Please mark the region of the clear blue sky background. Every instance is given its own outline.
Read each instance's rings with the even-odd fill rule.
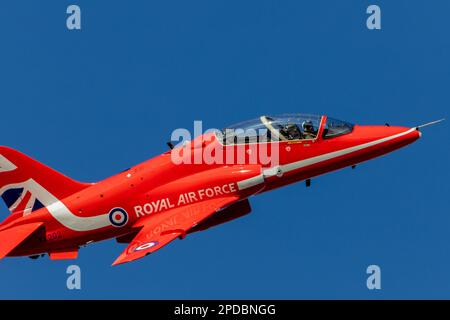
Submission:
[[[450,115],[450,68],[449,1],[269,1],[174,1],[1,1],[0,8],[0,143],[16,148],[76,179],[87,181],[97,181],[165,151],[172,129],[183,127],[191,129],[194,120],[203,120],[205,127],[220,127],[263,114],[302,112],[325,114],[360,124],[390,124],[411,126]],[[109,266],[125,247],[110,240],[81,249],[77,263],[82,269],[82,290],[77,292],[66,290],[66,267],[73,262],[51,262],[46,258],[35,261],[27,258],[7,259],[0,262],[0,298],[433,298],[450,298],[449,122],[424,130],[423,139],[400,151],[361,165],[354,171],[347,169],[317,178],[309,190],[302,184],[293,185],[252,199],[253,213],[244,218],[173,243],[157,253],[137,262],[114,268]],[[382,290],[374,293],[366,288],[366,266],[376,264],[382,268]],[[369,31],[366,27],[366,9],[369,4],[379,4],[382,10],[382,31]],[[80,5],[82,12],[82,31],[66,30],[66,7],[73,3]],[[1,214],[6,217],[7,211],[2,203]]]

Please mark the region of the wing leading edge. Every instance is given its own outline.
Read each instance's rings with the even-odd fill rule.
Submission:
[[[196,226],[202,221],[218,211],[239,200],[238,196],[229,196],[231,197],[218,198],[173,209],[159,215],[149,217],[138,220],[133,226],[135,228],[141,228],[137,235],[133,239],[128,246],[114,262],[113,266],[139,259],[162,248],[170,242],[179,237],[184,238],[188,230]]]

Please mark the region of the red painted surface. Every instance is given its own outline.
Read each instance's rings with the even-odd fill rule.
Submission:
[[[155,157],[128,170],[97,183],[89,184],[76,182],[24,155],[10,148],[0,147],[0,154],[18,168],[0,172],[0,188],[32,180],[53,196],[57,202],[27,214],[25,206],[33,196],[33,189],[7,219],[0,224],[0,239],[7,238],[7,246],[0,240],[3,255],[16,256],[50,253],[52,259],[76,258],[77,248],[87,243],[117,237],[122,242],[129,242],[129,246],[116,261],[115,264],[131,261],[157,250],[174,239],[184,237],[188,232],[200,231],[248,213],[248,207],[236,205],[234,211],[225,209],[253,195],[375,158],[412,143],[420,137],[420,133],[414,129],[399,127],[355,125],[351,133],[329,139],[322,138],[326,116],[322,118],[317,138],[313,140],[282,141],[278,143],[280,175],[270,174],[270,166],[246,162],[239,164],[185,164],[177,165],[172,162],[170,151]],[[236,145],[223,146],[212,133],[197,138],[206,140],[193,150],[193,156],[205,148],[214,146],[226,153],[238,150]],[[255,181],[246,188],[239,187],[243,181]],[[217,217],[216,213],[222,210],[223,215],[230,214],[231,218]],[[247,150],[255,147],[249,144],[243,147]],[[348,148],[362,147],[354,151]]]

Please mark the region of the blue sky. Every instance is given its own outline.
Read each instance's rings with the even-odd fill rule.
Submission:
[[[264,114],[304,112],[323,114],[360,124],[385,124],[411,126],[447,116],[450,105],[450,43],[448,19],[450,3],[444,0],[422,1],[217,1],[26,1],[1,1],[0,8],[0,76],[1,144],[16,148],[78,180],[97,181],[165,151],[165,143],[175,128],[192,128],[194,120],[203,120],[205,127],[220,127]],[[231,298],[450,298],[449,125],[445,123],[425,129],[423,138],[409,147],[359,166],[356,170],[344,170],[316,178],[309,190],[302,184],[293,185],[251,199],[253,212],[244,218],[173,243],[157,253],[139,261],[114,268],[109,266],[124,248],[110,240],[81,249],[77,263],[82,269],[82,291],[66,290],[66,267],[74,262],[21,258],[0,261],[0,298],[136,298],[140,299]],[[79,4],[82,12],[82,31],[69,31],[66,27],[66,9],[69,4]],[[366,287],[366,267],[372,264],[380,265],[382,274],[382,291],[369,291]],[[382,9],[382,30],[371,31],[366,28],[366,7],[377,3]],[[7,210],[2,204],[1,212],[6,218]]]

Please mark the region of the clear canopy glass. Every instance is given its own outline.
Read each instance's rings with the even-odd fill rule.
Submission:
[[[262,116],[256,119],[250,120],[232,125],[225,128],[219,133],[220,137],[224,144],[255,143],[258,142],[281,141],[302,140],[309,140],[316,139],[320,127],[322,116],[305,114],[285,114],[276,116]],[[332,118],[328,118],[324,126],[323,138],[328,139],[349,133],[353,130],[353,124]]]
[[[315,139],[317,135],[320,126],[321,116],[316,115],[296,114],[285,114],[276,116],[262,116],[258,118],[229,126],[221,131],[221,138],[225,144],[248,143],[256,142],[283,141],[309,139]]]
[[[340,120],[328,117],[324,127],[323,136],[324,139],[328,139],[343,135],[352,132],[353,130],[354,125],[350,123]]]

